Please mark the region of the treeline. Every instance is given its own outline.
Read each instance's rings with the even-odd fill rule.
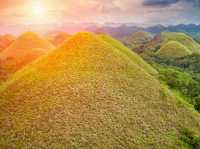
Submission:
[[[187,102],[193,105],[196,110],[200,112],[200,55],[196,54],[192,54],[192,55],[181,58],[173,59],[162,59],[153,54],[149,54],[144,56],[145,59],[155,67],[158,71],[160,80],[164,81],[170,88],[174,90],[179,92]]]

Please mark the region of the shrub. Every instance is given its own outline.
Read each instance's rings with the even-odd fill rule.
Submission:
[[[160,77],[161,80],[165,82],[170,88],[175,90],[181,93],[189,103],[193,105],[196,110],[200,112],[200,61],[200,55],[196,54],[191,55],[183,58],[173,59],[162,59],[153,54],[149,54],[143,56],[145,60],[149,62],[152,66],[158,70]]]
[[[197,132],[189,130],[190,129],[185,129],[183,130],[182,130],[180,139],[185,143],[186,143],[189,148],[194,149],[200,149],[200,134],[197,133]]]

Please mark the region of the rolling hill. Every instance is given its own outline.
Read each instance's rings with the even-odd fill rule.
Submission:
[[[6,80],[11,75],[25,65],[31,62],[40,56],[46,53],[51,49],[54,47],[51,43],[37,34],[32,32],[26,32],[19,37],[7,48],[0,53],[0,82]]]
[[[0,92],[0,147],[5,148],[98,148],[178,148],[182,145],[179,136],[182,129],[186,128],[191,129],[200,130],[199,115],[180,102],[164,87],[159,82],[155,77],[149,74],[146,68],[141,67],[144,61],[136,55],[122,48],[120,44],[108,36],[101,36],[90,33],[78,33],[56,49],[17,72],[14,76],[1,87]]]
[[[191,51],[185,47],[185,46],[180,43],[176,41],[170,41],[168,42],[161,47],[156,53],[157,56],[162,58],[169,59],[179,58],[191,55],[192,53],[192,51]]]
[[[13,36],[9,34],[7,34],[5,35],[0,36],[0,52],[4,50],[11,44],[12,44],[12,41],[13,43],[16,38]]]
[[[121,40],[126,46],[132,49],[136,52],[140,52],[140,47],[149,42],[153,39],[153,35],[147,32],[141,31],[140,32],[136,32],[131,35],[123,37]]]
[[[26,52],[30,52],[27,50],[32,49],[41,49],[41,51],[46,52],[50,49],[54,48],[54,47],[49,41],[44,38],[33,32],[26,32],[19,37],[6,49],[1,53],[1,58],[15,58],[23,56]]]
[[[99,34],[98,36],[106,42],[110,44],[115,47],[115,48],[119,50],[125,55],[130,58],[133,62],[138,64],[141,67],[146,70],[149,74],[156,75],[157,75],[157,71],[156,71],[140,57],[135,53],[133,52],[128,48],[122,44],[122,43],[115,39],[110,36],[109,36],[105,34]]]
[[[194,53],[200,53],[200,45],[189,36],[184,33],[180,33],[176,32],[178,33],[168,32],[165,32],[161,33],[161,35],[164,40],[164,42],[165,42],[169,41],[174,40],[179,42],[185,46],[191,51]]]
[[[143,46],[141,46],[141,50],[144,51],[153,50],[157,50],[162,46],[168,42],[171,41],[176,41],[180,43],[186,47],[188,49],[194,53],[198,53],[199,55],[200,51],[200,44],[199,44],[189,36],[184,33],[176,32],[163,32],[158,35],[154,37],[154,39]]]
[[[47,39],[48,37],[48,39],[53,45],[57,46],[61,44],[66,40],[70,38],[71,35],[68,34],[64,32],[51,32],[53,33],[49,33]]]

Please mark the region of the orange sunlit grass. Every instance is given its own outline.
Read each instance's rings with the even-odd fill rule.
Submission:
[[[200,42],[200,25],[192,24],[176,24],[180,22],[174,18],[176,10],[179,20],[182,8],[186,14],[189,8],[179,7],[191,2],[184,0],[131,0],[112,0],[108,2],[104,0],[0,0],[0,112],[0,149],[49,148],[73,148],[77,149],[88,148],[102,149],[117,148],[123,149],[138,148],[187,149],[200,148]],[[191,20],[184,17],[185,22],[190,23]],[[200,20],[194,16],[195,23]]]

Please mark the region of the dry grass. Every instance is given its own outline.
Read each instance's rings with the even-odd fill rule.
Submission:
[[[199,55],[200,51],[200,47],[199,43],[198,43],[189,36],[183,33],[177,32],[162,32],[162,33],[154,37],[154,39],[147,43],[142,46],[141,47],[141,51],[146,52],[154,50],[158,51],[157,50],[161,47],[166,44],[168,43],[166,42],[172,41],[176,41],[183,45],[184,46],[193,53],[198,53]]]
[[[179,58],[193,54],[192,53],[192,51],[191,51],[185,47],[185,46],[180,43],[176,41],[170,41],[168,42],[161,47],[158,51],[157,53],[156,51],[156,55],[162,58],[170,59]]]
[[[1,52],[11,45],[15,40],[16,39],[13,35],[7,34],[0,36],[0,52]]]
[[[163,88],[157,80],[131,58],[136,56],[128,56],[121,51],[122,50],[112,43],[108,43],[100,37],[90,33],[79,33],[68,40],[65,44],[16,73],[12,79],[5,83],[0,90],[0,148],[103,148],[180,148],[177,144],[176,139],[169,137],[171,133],[178,134],[180,129],[184,127],[200,130],[199,115],[176,100],[174,96],[168,90]]]
[[[16,71],[22,68],[22,67],[48,52],[51,49],[55,47],[48,41],[35,33],[31,32],[26,32],[19,37],[8,47],[0,53],[0,83],[6,80],[12,76]],[[6,38],[11,38],[10,36]],[[1,43],[1,39],[0,41]]]

